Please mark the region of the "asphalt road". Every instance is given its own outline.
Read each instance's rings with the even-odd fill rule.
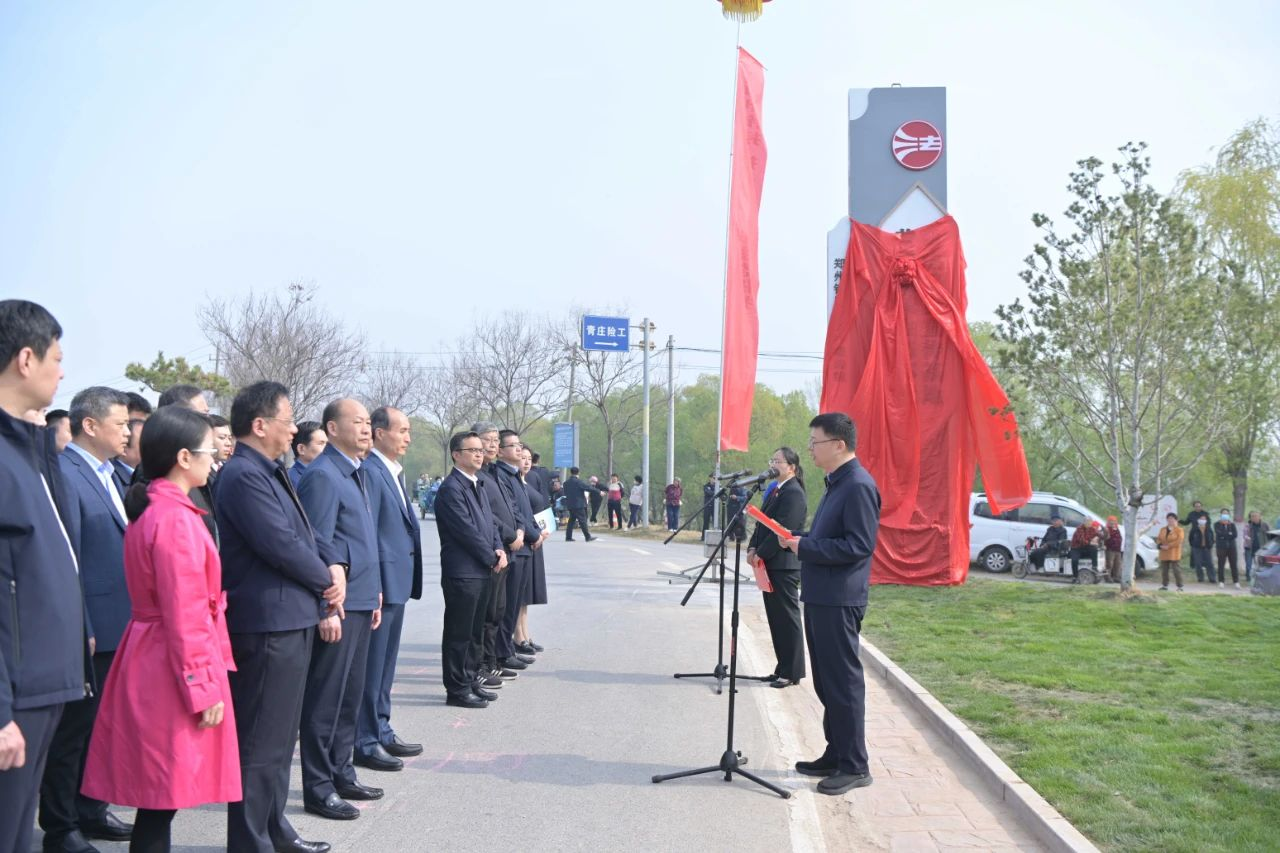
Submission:
[[[718,763],[726,745],[727,694],[716,696],[712,680],[675,680],[674,671],[709,671],[716,664],[716,597],[713,583],[698,591],[686,608],[678,604],[687,586],[670,585],[655,572],[699,562],[699,549],[686,545],[668,546],[603,534],[598,541],[565,543],[558,534],[547,543],[549,605],[531,609],[532,637],[547,648],[536,664],[500,691],[500,699],[486,710],[465,710],[445,706],[440,676],[441,597],[435,524],[425,522],[426,596],[410,604],[393,701],[393,725],[403,738],[424,743],[426,751],[395,774],[361,770],[361,782],[386,788],[385,799],[363,804],[359,820],[331,822],[303,812],[296,760],[289,815],[304,839],[327,840],[339,851],[781,850],[822,848],[810,797],[784,800],[744,779],[726,783],[720,773],[654,785],[650,776]],[[748,769],[790,789],[801,785],[779,754],[776,723],[764,722],[768,687],[752,683],[739,692],[735,746],[749,757]],[[174,823],[174,850],[190,853],[224,848],[224,807],[210,806],[180,813]],[[126,844],[97,843],[102,851],[125,851]],[[759,608],[759,594],[749,588],[743,598]]]

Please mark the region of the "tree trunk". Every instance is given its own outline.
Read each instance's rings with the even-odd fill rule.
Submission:
[[[1136,557],[1137,536],[1136,531],[1137,509],[1130,505],[1126,505],[1123,512],[1124,542],[1124,548],[1122,557],[1121,586],[1122,591],[1129,591],[1133,586]]]
[[[1233,517],[1238,523],[1247,518],[1246,505],[1248,482],[1248,471],[1232,472],[1233,510]]]

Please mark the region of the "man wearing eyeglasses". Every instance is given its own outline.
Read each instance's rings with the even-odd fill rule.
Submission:
[[[496,642],[496,654],[507,666],[517,653],[530,657],[527,653],[518,653],[514,645],[514,633],[521,606],[527,602],[532,573],[534,550],[540,548],[548,534],[540,528],[534,516],[526,488],[520,474],[524,447],[517,432],[503,429],[499,435],[499,458],[492,469],[502,491],[514,510],[514,518],[523,533],[523,548],[513,552],[507,579],[506,600]]]
[[[796,553],[801,562],[801,599],[804,604],[804,627],[812,664],[814,688],[824,707],[823,727],[828,745],[818,760],[797,762],[796,768],[801,774],[823,777],[817,788],[819,793],[834,795],[871,784],[865,741],[865,682],[859,655],[859,632],[867,604],[871,558],[876,546],[881,500],[875,481],[855,457],[856,427],[845,413],[823,413],[811,420],[809,450],[814,464],[826,472],[826,492],[806,533],[779,539],[781,546]]]
[[[478,640],[484,628],[486,598],[492,577],[507,567],[507,559],[485,491],[479,485],[479,475],[485,459],[485,446],[479,435],[472,431],[454,434],[450,440],[450,452],[454,467],[441,484],[435,502],[435,518],[440,541],[441,583],[444,600],[442,648],[442,676],[449,706],[477,709],[487,708],[488,701],[473,692],[481,664],[481,645]]]

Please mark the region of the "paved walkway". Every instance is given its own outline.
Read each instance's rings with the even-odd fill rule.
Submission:
[[[336,851],[792,850],[796,851],[1037,850],[1028,835],[919,718],[874,678],[868,684],[868,738],[875,784],[835,799],[815,794],[813,780],[794,774],[792,764],[822,751],[820,708],[808,685],[779,691],[751,681],[740,685],[734,747],[749,757],[748,769],[796,793],[786,801],[740,777],[727,784],[719,773],[652,785],[651,775],[717,763],[725,747],[727,695],[715,695],[712,680],[675,680],[675,671],[709,671],[716,664],[716,588],[704,583],[684,609],[678,605],[686,586],[668,584],[656,570],[700,563],[699,549],[601,534],[598,542],[548,542],[550,605],[532,610],[533,637],[548,648],[536,665],[502,690],[498,703],[480,712],[444,706],[439,653],[441,606],[434,525],[427,522],[427,598],[410,605],[392,718],[401,736],[425,743],[425,752],[396,774],[361,771],[362,782],[386,787],[386,798],[364,805],[356,822],[330,822],[302,812],[296,763],[289,814],[304,838],[330,841]],[[192,853],[223,849],[225,809],[212,806],[179,814],[174,827],[174,850]],[[741,671],[767,673],[774,665],[758,591],[744,586]],[[125,851],[126,844],[98,843],[102,851]]]

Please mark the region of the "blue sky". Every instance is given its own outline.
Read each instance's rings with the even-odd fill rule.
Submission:
[[[92,382],[123,383],[124,363],[166,353],[212,358],[193,318],[200,301],[314,280],[327,307],[364,329],[378,348],[416,351],[427,365],[480,315],[504,308],[566,316],[575,308],[625,307],[635,320],[647,314],[681,346],[718,347],[735,30],[711,0],[509,2],[30,3],[7,1],[0,8],[0,293],[38,300],[65,325],[66,375],[59,401]],[[820,353],[825,326],[825,233],[845,210],[847,89],[890,84],[948,86],[950,198],[969,260],[970,319],[984,319],[1023,287],[1016,275],[1035,238],[1031,212],[1059,213],[1073,161],[1140,138],[1150,143],[1157,186],[1170,188],[1179,170],[1204,162],[1236,129],[1256,116],[1280,117],[1280,10],[1267,2],[880,3],[774,0],[761,21],[742,27],[743,44],[767,66],[764,118],[770,153],[761,217],[761,348]],[[801,387],[817,363],[767,361],[759,379],[781,388]],[[683,352],[677,358],[685,381],[717,357]]]

